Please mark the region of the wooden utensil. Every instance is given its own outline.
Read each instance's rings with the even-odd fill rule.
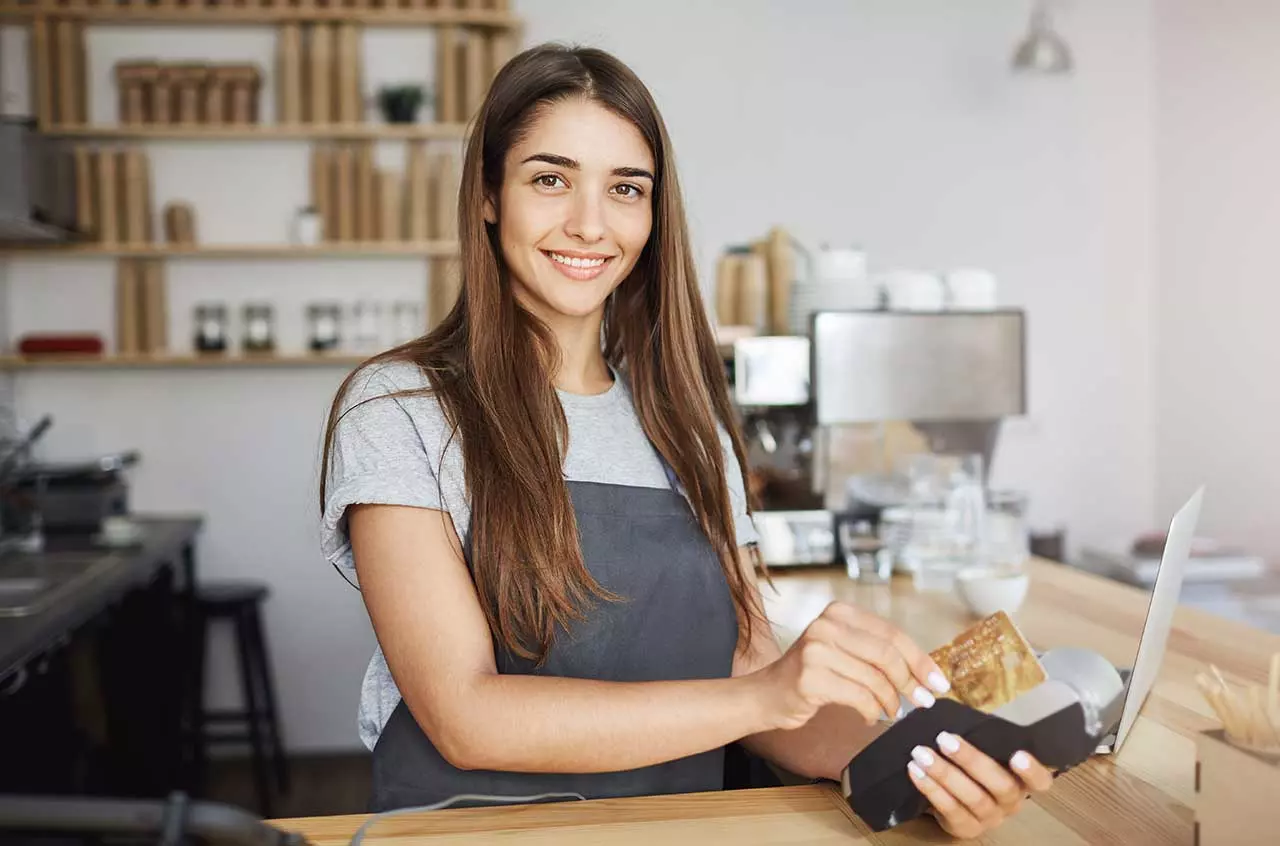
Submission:
[[[461,60],[462,64],[463,101],[464,105],[463,120],[469,120],[478,112],[489,86],[491,61],[488,41],[480,31],[464,31],[465,39],[462,43],[463,49]]]
[[[334,155],[334,189],[332,195],[333,205],[337,220],[336,241],[352,241],[355,237],[355,221],[356,211],[354,184],[354,153],[350,145],[340,145]]]
[[[228,121],[230,113],[230,94],[231,82],[225,67],[211,67],[203,85],[202,119],[204,123],[212,125],[222,125]]]
[[[417,142],[409,145],[406,168],[406,187],[407,225],[406,238],[411,241],[422,242],[430,239],[429,224],[428,168],[426,148],[424,142]]]
[[[173,81],[176,121],[180,124],[191,126],[201,123],[201,93],[210,75],[210,69],[202,64],[190,63],[170,66],[169,73]]]
[[[47,129],[57,121],[54,106],[54,65],[51,32],[52,25],[45,15],[36,15],[32,20],[30,28],[31,56],[30,54],[31,74],[35,89],[35,104],[37,124],[41,129]]]
[[[447,25],[436,28],[436,59],[435,98],[436,121],[440,123],[451,123],[461,121],[461,106],[459,102],[458,55],[459,36],[457,27]]]
[[[794,264],[794,254],[789,237],[784,229],[774,226],[766,236],[767,249],[770,325],[769,331],[774,334],[790,334],[790,302],[795,273]]]
[[[99,240],[105,244],[116,244],[119,237],[119,201],[117,155],[116,151],[108,148],[100,150],[97,155],[97,174],[98,222]]]
[[[125,355],[138,354],[141,350],[141,283],[138,260],[121,259],[116,262],[116,284],[115,301],[116,323],[116,352]]]
[[[120,123],[126,125],[135,125],[144,123],[146,118],[146,87],[149,83],[146,63],[130,62],[118,62],[113,69],[117,86],[118,98],[118,118]]]
[[[376,240],[377,225],[374,198],[376,189],[373,162],[373,143],[364,141],[356,146],[355,175],[355,200],[356,212],[355,216],[356,238],[363,242]]]
[[[145,154],[139,148],[128,148],[121,153],[123,196],[123,226],[122,239],[126,244],[143,244],[147,242],[146,204]]]
[[[86,145],[76,145],[73,149],[73,162],[76,203],[76,227],[82,233],[91,237],[97,237],[97,229],[94,186],[93,157],[92,151]]]
[[[328,24],[317,23],[310,26],[308,44],[308,72],[307,83],[309,107],[306,116],[307,122],[313,124],[329,124],[333,118],[333,94],[332,29]]]
[[[337,32],[338,52],[337,79],[338,105],[338,121],[347,124],[356,124],[362,122],[363,112],[361,97],[361,30],[353,24],[345,23],[340,25]]]
[[[302,104],[303,98],[302,75],[302,34],[300,25],[296,23],[286,23],[279,26],[277,32],[277,122],[286,125],[294,125],[302,122]]]
[[[738,314],[740,283],[741,256],[734,253],[723,253],[717,263],[715,298],[717,323],[721,326],[731,326],[738,325]]]
[[[193,245],[196,241],[194,210],[189,203],[173,201],[165,205],[164,213],[165,231],[167,243],[177,245]]]
[[[1280,709],[1277,705],[1280,698],[1280,652],[1271,658],[1268,684],[1265,696],[1262,688],[1255,685],[1244,685],[1242,693],[1228,683],[1218,668],[1210,664],[1211,677],[1201,673],[1196,676],[1197,686],[1218,715],[1226,732],[1227,741],[1250,751],[1263,751],[1280,756]]]
[[[168,332],[167,293],[164,272],[164,263],[159,261],[142,261],[142,280],[143,328],[141,342],[142,350],[149,354],[165,353],[168,348]]]
[[[172,123],[174,115],[174,69],[168,66],[158,65],[152,91],[151,104],[151,119],[154,124],[165,125]]]
[[[402,205],[401,182],[398,174],[379,170],[377,174],[379,215],[378,228],[380,240],[384,242],[398,242],[403,239],[402,226],[403,209]]]

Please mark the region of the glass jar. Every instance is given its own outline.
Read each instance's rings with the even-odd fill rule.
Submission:
[[[309,347],[314,352],[329,352],[338,348],[340,341],[341,307],[336,303],[315,303],[308,307],[307,312],[309,331]]]
[[[361,353],[376,353],[383,345],[382,308],[380,302],[361,300],[352,305],[352,330],[350,340],[354,351]]]
[[[393,332],[392,345],[399,345],[408,343],[423,335],[425,331],[425,327],[422,317],[422,310],[418,303],[413,301],[399,301],[394,304],[393,309],[392,326]]]
[[[218,303],[200,303],[194,307],[195,329],[194,345],[197,351],[203,353],[222,353],[226,351],[228,331],[226,305]]]
[[[988,491],[987,502],[986,550],[990,565],[1001,570],[1014,571],[1021,570],[1030,556],[1030,535],[1027,519],[1028,496],[1023,492],[1008,490]]]
[[[890,551],[876,534],[869,520],[846,520],[841,521],[839,528],[839,538],[845,561],[847,574],[850,579],[865,584],[885,584],[890,580],[893,570],[893,559]]]
[[[265,354],[274,352],[276,346],[273,310],[271,304],[261,303],[248,303],[243,306],[243,349],[246,353]]]

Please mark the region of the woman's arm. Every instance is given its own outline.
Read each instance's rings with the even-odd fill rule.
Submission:
[[[768,697],[758,694],[759,677],[696,681],[623,683],[496,673],[493,640],[451,522],[444,512],[402,506],[362,505],[349,508],[349,531],[363,597],[390,670],[413,716],[443,756],[458,768],[532,772],[599,772],[631,769],[697,754],[767,730],[778,721],[768,713]]]
[[[833,704],[825,706],[802,727],[794,729],[774,729],[744,737],[741,742],[749,751],[774,763],[787,771],[806,778],[825,778],[839,781],[842,771],[854,756],[872,741],[888,726],[885,722],[868,725],[863,715],[851,707]],[[735,677],[754,674],[779,660],[783,653],[767,620],[756,618],[753,622],[750,651],[739,650],[735,654],[733,673]],[[764,608],[754,573],[749,573],[748,586],[758,607]],[[747,548],[740,549],[740,561],[749,562]]]

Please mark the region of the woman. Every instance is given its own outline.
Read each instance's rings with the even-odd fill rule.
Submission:
[[[883,714],[896,714],[902,693],[926,708],[948,685],[926,654],[887,622],[846,605],[832,604],[784,656],[763,616],[756,578],[755,536],[744,493],[743,448],[696,280],[669,138],[650,94],[629,69],[603,51],[545,46],[524,52],[499,72],[468,141],[459,200],[462,294],[450,314],[428,336],[373,358],[343,383],[329,418],[321,492],[325,550],[332,563],[357,577],[379,644],[363,684],[360,727],[373,753],[375,809],[428,804],[466,793],[515,797],[554,793],[593,797],[701,791],[723,787],[723,748],[733,742],[801,776],[837,778]],[[1028,789],[1046,789],[1052,776],[1023,754],[1016,774],[962,743],[945,758],[921,756],[910,769],[945,829],[974,837],[1017,809]]]

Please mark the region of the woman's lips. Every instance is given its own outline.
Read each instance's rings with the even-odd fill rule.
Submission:
[[[561,273],[571,279],[578,281],[589,281],[601,275],[613,259],[612,255],[608,257],[584,259],[543,249],[543,253],[551,264]]]

